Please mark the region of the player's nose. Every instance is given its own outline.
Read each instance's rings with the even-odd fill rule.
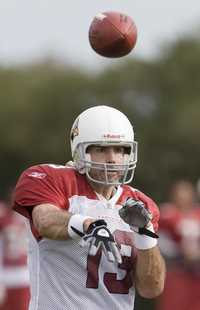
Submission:
[[[108,147],[106,151],[106,162],[109,163],[115,163],[116,161],[116,153],[113,147]]]

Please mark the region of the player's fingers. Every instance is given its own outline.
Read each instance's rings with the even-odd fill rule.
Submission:
[[[98,241],[97,242],[96,238],[93,238],[90,243],[88,253],[90,254],[88,255],[94,256],[96,255],[100,245]]]
[[[103,251],[108,260],[108,261],[113,262],[115,261],[115,258],[109,246],[108,247],[108,243],[103,243],[102,248]]]
[[[94,256],[97,254],[98,249],[95,245],[91,244],[90,243],[89,252],[88,250],[89,255]]]
[[[119,249],[117,245],[115,244],[117,243],[111,242],[110,243],[110,247],[112,252],[114,256],[116,261],[120,264],[122,263],[122,257]]]

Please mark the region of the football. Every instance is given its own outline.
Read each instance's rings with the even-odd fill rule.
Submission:
[[[125,56],[125,55],[129,54],[134,47],[136,43],[137,37],[137,29],[135,24],[132,18],[125,14],[118,12],[103,12],[105,13],[100,13],[96,15],[91,23],[89,30],[89,41],[92,48],[95,52],[102,56],[107,57],[113,58]]]

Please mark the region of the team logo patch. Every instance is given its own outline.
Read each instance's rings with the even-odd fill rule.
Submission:
[[[71,141],[73,141],[75,137],[79,135],[79,127],[78,129],[79,118],[78,118],[75,123],[71,131],[71,136],[70,134]]]

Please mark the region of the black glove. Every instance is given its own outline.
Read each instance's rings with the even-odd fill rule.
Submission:
[[[126,202],[122,205],[122,207],[119,211],[120,216],[126,223],[130,225],[133,230],[141,234],[144,234],[154,238],[158,238],[158,235],[151,231],[146,228],[147,225],[151,222],[152,218],[152,216],[148,209],[146,209],[144,204],[143,202],[139,200],[135,200],[132,198],[127,198]]]
[[[122,258],[117,244],[115,241],[113,236],[110,231],[107,227],[107,223],[103,220],[96,220],[96,221],[90,224],[86,233],[86,234],[79,232],[73,227],[71,227],[72,229],[82,237],[81,243],[81,246],[84,246],[89,245],[89,255],[94,256],[96,255],[100,247],[109,261],[112,262],[122,263]]]

